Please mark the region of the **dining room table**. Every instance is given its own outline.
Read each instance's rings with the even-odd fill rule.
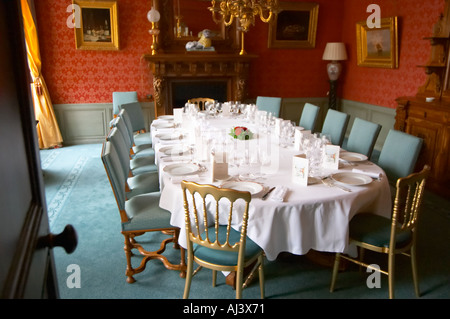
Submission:
[[[275,260],[280,253],[286,252],[297,255],[305,255],[311,250],[325,252],[356,253],[348,242],[350,221],[358,212],[368,212],[390,218],[391,208],[391,192],[388,180],[383,169],[362,155],[339,148],[339,162],[337,167],[324,166],[321,161],[312,168],[313,161],[312,154],[310,159],[311,169],[308,174],[307,183],[299,184],[294,176],[293,161],[298,157],[308,158],[312,141],[326,143],[326,139],[296,126],[291,122],[290,129],[285,131],[277,125],[284,119],[269,118],[257,110],[251,109],[252,113],[239,111],[225,114],[182,110],[183,114],[161,116],[151,123],[152,144],[155,149],[155,162],[158,166],[161,193],[160,207],[171,212],[171,224],[180,228],[179,244],[186,248],[185,217],[181,181],[185,180],[220,187],[248,191],[252,194],[249,212],[247,236],[263,249],[268,260]],[[233,229],[240,230],[240,219],[241,206],[236,203]],[[248,138],[236,138],[236,128],[245,128]],[[295,141],[295,131],[301,131],[302,142]]]

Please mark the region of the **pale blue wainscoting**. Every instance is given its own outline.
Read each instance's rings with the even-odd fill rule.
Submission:
[[[55,112],[64,141],[64,145],[72,145],[102,142],[109,130],[109,124],[113,117],[113,112],[112,103],[94,103],[90,104],[54,104]],[[393,128],[395,121],[395,109],[387,108],[349,100],[340,100],[340,106],[339,110],[352,115],[348,126],[347,137],[350,131],[354,118],[357,117],[383,125],[382,129],[374,149],[380,150],[383,144],[388,131]],[[280,114],[282,118],[294,121],[298,123],[304,104],[308,102],[316,105],[320,107],[319,117],[316,130],[320,132],[328,107],[328,97],[305,97],[303,98],[283,98]],[[144,113],[147,126],[149,126],[154,117],[154,102],[141,102]]]
[[[54,104],[55,113],[63,139],[63,145],[70,145],[94,143],[101,143],[104,139],[109,131],[109,124],[113,117],[113,107],[112,103],[92,103],[88,104]],[[154,117],[154,102],[141,102],[147,126],[149,126]]]
[[[346,135],[348,137],[355,117],[383,125],[382,128],[374,149],[381,150],[383,144],[388,132],[394,127],[396,110],[390,108],[372,105],[368,104],[344,99],[339,101],[339,110],[351,115]],[[328,98],[324,97],[322,98],[283,98],[280,114],[282,118],[298,122],[305,103],[309,103],[314,104],[320,107],[320,111],[318,121],[316,125],[316,131],[321,131],[321,128],[328,109]]]

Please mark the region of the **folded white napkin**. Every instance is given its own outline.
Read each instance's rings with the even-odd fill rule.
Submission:
[[[353,170],[352,168],[352,172],[364,174],[371,177],[376,179],[380,179],[381,177],[381,173],[377,173],[369,172],[359,169],[354,168]]]
[[[173,184],[177,184],[184,180],[189,181],[195,182],[199,182],[200,178],[199,175],[188,175],[184,176],[173,176],[171,177],[171,181]]]
[[[278,201],[283,202],[288,189],[286,186],[276,186],[274,190],[272,192],[270,196],[270,199],[274,201]]]

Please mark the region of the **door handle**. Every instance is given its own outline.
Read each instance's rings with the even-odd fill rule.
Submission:
[[[70,254],[76,249],[78,241],[77,237],[77,233],[72,225],[67,225],[61,233],[56,235],[51,233],[45,236],[39,238],[38,240],[37,249],[46,247],[51,249],[55,247],[62,247],[65,249],[66,253]]]

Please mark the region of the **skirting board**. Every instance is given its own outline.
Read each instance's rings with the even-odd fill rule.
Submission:
[[[94,103],[92,104],[55,104],[54,108],[57,119],[63,138],[63,144],[68,145],[94,143],[102,143],[109,131],[109,124],[113,117],[113,108],[112,103]],[[351,116],[347,131],[348,136],[355,117],[381,124],[382,128],[378,139],[375,148],[381,150],[388,131],[394,127],[395,119],[395,109],[377,106],[364,103],[347,100],[340,100],[340,111],[350,114]],[[316,131],[320,132],[328,107],[328,98],[283,98],[280,116],[284,119],[290,120],[298,123],[304,104],[308,102],[316,105],[320,107],[320,111]],[[154,118],[154,102],[141,102],[146,124],[148,127]]]

